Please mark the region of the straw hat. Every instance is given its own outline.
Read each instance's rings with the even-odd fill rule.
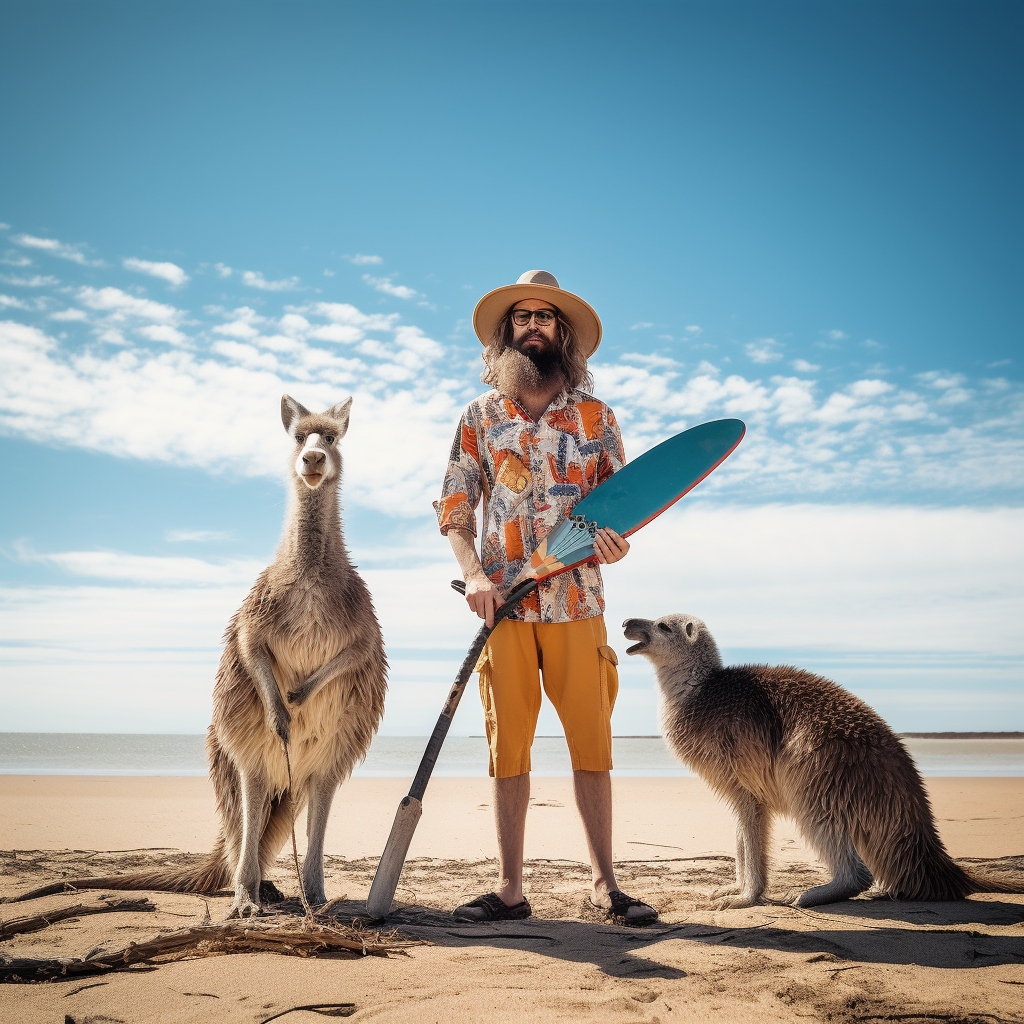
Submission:
[[[486,294],[478,303],[474,312],[473,321],[475,332],[483,344],[488,344],[500,320],[511,306],[524,299],[548,299],[571,322],[584,355],[589,358],[598,347],[602,334],[602,326],[599,317],[589,304],[574,294],[561,289],[556,278],[544,270],[532,270],[521,275],[516,284],[497,288]]]

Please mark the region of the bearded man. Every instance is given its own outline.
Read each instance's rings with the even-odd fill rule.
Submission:
[[[464,576],[468,606],[490,625],[506,591],[542,538],[592,490],[621,468],[625,461],[619,429],[611,409],[581,388],[593,388],[586,362],[601,342],[601,323],[594,310],[545,271],[529,271],[513,285],[496,289],[479,300],[473,325],[484,347],[484,382],[494,388],[469,404],[458,427],[436,512]],[[615,652],[607,644],[601,574],[597,564],[585,564],[542,583],[492,633],[478,663],[494,791],[500,870],[499,888],[456,909],[455,918],[471,921],[523,919],[532,913],[522,887],[525,822],[530,793],[530,753],[541,702],[540,679],[563,724],[572,762],[576,802],[587,838],[593,873],[591,902],[622,922],[647,925],[658,918],[654,908],[619,891],[612,864],[611,715],[618,687]],[[630,547],[617,533],[605,527],[595,537],[596,559],[603,564],[620,560]],[[476,552],[476,506],[483,498],[483,525],[480,554]]]

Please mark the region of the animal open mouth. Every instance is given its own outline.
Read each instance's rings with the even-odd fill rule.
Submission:
[[[622,624],[625,638],[632,640],[638,640],[639,642],[627,648],[626,654],[631,655],[639,653],[646,649],[651,639],[651,632],[648,624],[645,620],[631,619]]]
[[[303,476],[303,479],[307,486],[314,488],[319,485],[323,478],[323,474],[317,473],[311,473]]]

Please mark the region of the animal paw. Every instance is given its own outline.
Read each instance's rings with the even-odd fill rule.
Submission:
[[[304,890],[307,902],[314,907],[320,907],[327,903],[327,898],[323,887],[312,887],[306,884]]]
[[[262,907],[258,899],[253,899],[245,890],[236,893],[231,909],[228,915],[228,919],[238,918],[243,919],[262,916],[263,912]]]
[[[714,909],[721,910],[741,909],[751,907],[759,904],[761,900],[743,893],[739,893],[725,898],[716,902]]]
[[[304,703],[308,694],[308,690],[305,683],[297,689],[287,692],[287,699],[288,703],[298,707]]]
[[[291,716],[282,701],[280,704],[272,709],[268,712],[267,721],[268,727],[287,745],[290,738],[290,730]]]
[[[713,891],[711,895],[713,899],[718,899],[723,897],[739,895],[742,891],[742,887],[739,885],[732,885],[719,888]]]

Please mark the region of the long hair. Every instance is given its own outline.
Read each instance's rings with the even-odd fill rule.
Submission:
[[[574,327],[557,307],[552,306],[556,313],[557,333],[560,351],[559,367],[569,389],[581,389],[589,392],[593,390],[594,382],[588,368],[586,356],[581,351]],[[484,346],[483,358],[486,365],[480,381],[493,387],[497,382],[496,365],[500,354],[512,343],[514,329],[512,314],[514,306],[510,306],[497,325],[491,338]]]

